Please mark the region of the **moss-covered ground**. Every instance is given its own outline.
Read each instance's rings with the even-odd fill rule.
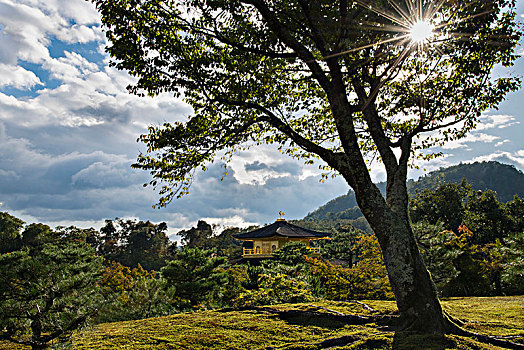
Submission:
[[[456,336],[448,336],[444,338],[413,336],[387,331],[376,324],[358,325],[350,325],[317,317],[288,320],[284,321],[275,314],[252,311],[226,311],[216,310],[178,314],[170,316],[133,321],[101,324],[76,333],[71,344],[73,349],[192,349],[263,349],[270,348],[291,350],[318,349],[314,344],[330,338],[350,336],[352,343],[335,349],[502,349],[481,343],[474,339]],[[511,341],[524,343],[524,295],[514,297],[456,298],[444,299],[442,303],[445,310],[465,323],[464,328],[481,334],[510,337]],[[394,301],[363,301],[373,308],[374,312],[365,310],[361,304],[353,303],[320,301],[315,303],[301,304],[284,304],[271,307],[282,310],[295,309],[328,312],[311,306],[315,305],[344,313],[362,315],[395,313],[396,307]],[[8,343],[2,342],[0,348],[13,349],[17,348]]]

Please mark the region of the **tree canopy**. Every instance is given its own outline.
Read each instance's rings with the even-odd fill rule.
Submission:
[[[107,49],[114,58],[113,65],[138,77],[138,82],[129,88],[133,93],[154,95],[166,91],[182,96],[195,110],[187,123],[168,123],[150,128],[150,133],[142,137],[150,152],[139,157],[136,167],[150,170],[153,175],[152,186],[162,182],[160,204],[165,205],[174,196],[186,193],[195,167],[205,168],[221,150],[226,158],[236,150],[257,143],[279,143],[285,153],[311,161],[319,156],[336,170],[352,155],[348,148],[380,156],[386,165],[395,161],[394,149],[402,150],[406,162],[411,154],[433,145],[461,137],[476,124],[476,119],[483,110],[497,105],[508,92],[518,87],[519,79],[503,77],[492,81],[490,74],[494,64],[511,65],[515,58],[514,46],[519,36],[512,11],[503,11],[512,1],[476,1],[465,3],[450,1],[424,1],[421,9],[412,8],[414,2],[372,1],[340,1],[327,4],[315,1],[116,1],[94,0],[100,10],[110,44]],[[431,42],[414,42],[407,32],[413,23],[424,18],[436,25]],[[335,105],[349,113],[347,118],[338,117],[333,109]],[[339,92],[344,94],[344,101],[336,100]]]

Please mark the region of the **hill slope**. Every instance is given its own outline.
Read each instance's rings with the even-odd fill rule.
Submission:
[[[513,166],[492,161],[490,162],[477,162],[469,164],[461,164],[431,172],[415,181],[413,180],[408,181],[408,192],[412,195],[418,191],[436,186],[439,183],[459,183],[465,177],[475,190],[485,190],[490,189],[496,191],[499,200],[505,202],[511,200],[515,194],[524,197],[524,174]],[[354,192],[351,189],[347,194],[335,198],[307,215],[303,220],[343,219],[354,220],[362,215],[357,206]],[[384,193],[386,184],[383,182],[377,184],[382,193]]]
[[[464,177],[471,184],[474,190],[485,190],[490,189],[496,192],[498,200],[505,202],[512,200],[515,194],[524,197],[524,174],[513,166],[492,161],[490,162],[477,162],[469,164],[461,164],[431,172],[425,176],[420,178],[416,181],[411,180],[408,184],[408,189],[412,195],[417,191],[436,186],[439,182],[450,183],[460,183]]]

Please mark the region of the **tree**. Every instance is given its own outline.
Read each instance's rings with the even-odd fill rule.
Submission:
[[[27,249],[0,255],[0,325],[0,339],[6,339],[16,343],[30,346],[34,349],[45,349],[49,342],[57,338],[65,338],[82,325],[97,312],[98,302],[96,287],[102,269],[101,258],[96,256],[93,249],[84,243],[69,241],[61,245],[46,243],[37,248]]]
[[[187,121],[150,127],[149,134],[141,137],[149,152],[139,155],[135,168],[151,171],[153,178],[149,184],[160,190],[160,207],[188,192],[196,168],[205,169],[219,154],[226,163],[235,151],[261,143],[278,143],[283,152],[311,163],[321,158],[321,168],[340,174],[354,191],[359,207],[378,238],[402,320],[400,329],[442,334],[451,327],[441,308],[434,285],[418,251],[408,217],[407,170],[413,157],[429,158],[434,155],[425,151],[429,147],[462,137],[474,127],[481,112],[498,104],[507,93],[518,88],[520,81],[515,78],[489,79],[494,64],[511,66],[516,57],[514,49],[522,34],[515,20],[514,1],[488,0],[468,2],[452,1],[374,1],[258,0],[166,1],[92,0],[101,13],[113,65],[137,77],[137,82],[128,88],[132,93],[154,95],[167,91],[181,97],[193,107],[194,113]],[[366,161],[380,159],[388,175],[385,199],[370,178]],[[428,32],[426,37],[405,34],[417,21]]]
[[[217,269],[227,261],[224,257],[213,257],[213,250],[201,250],[197,248],[186,248],[176,255],[175,259],[169,262],[161,271],[161,275],[167,282],[167,287],[174,287],[176,295],[179,299],[181,307],[186,306],[196,306],[202,303],[211,302],[214,294],[226,280],[226,273]]]
[[[309,265],[310,274],[318,279],[324,290],[324,294],[326,298],[333,300],[370,299],[390,299],[392,296],[391,289],[387,279],[387,275],[383,260],[380,254],[380,247],[375,237],[367,235],[360,235],[356,239],[351,249],[354,255],[356,262],[352,267],[345,267],[316,259],[306,258]]]
[[[435,225],[430,224],[424,221],[413,223],[413,229],[417,243],[421,252],[424,261],[439,292],[458,274],[452,263],[452,259],[458,253],[455,251],[451,252],[446,244],[450,241],[456,238],[455,232],[446,230],[441,222]]]
[[[165,288],[165,281],[157,277],[156,271],[148,271],[143,269],[140,265],[132,269],[117,262],[112,262],[109,266],[105,268],[102,274],[102,279],[99,285],[105,301],[96,318],[96,322],[112,322],[139,319],[162,316],[174,313],[178,310],[174,307],[174,299],[169,290]]]
[[[6,212],[0,212],[0,254],[10,252],[19,249],[21,245],[21,239],[20,231],[25,223],[21,220],[11,215]]]
[[[287,265],[294,266],[301,264],[305,264],[305,257],[310,255],[310,252],[305,243],[300,241],[293,242],[289,242],[285,244],[279,249],[273,253],[273,257],[275,262]]]
[[[215,249],[218,255],[227,257],[229,260],[238,259],[242,257],[242,243],[235,239],[234,236],[242,232],[238,227],[225,227],[221,233],[208,239],[205,243],[203,247],[206,249]]]
[[[22,244],[27,247],[32,247],[41,245],[47,242],[48,243],[54,240],[54,235],[51,228],[47,225],[40,223],[33,223],[26,226],[22,234]]]
[[[434,188],[423,190],[410,200],[410,216],[413,222],[434,225],[442,225],[444,229],[459,233],[458,228],[463,223],[475,233],[472,242],[478,244],[495,243],[497,239],[503,241],[510,232],[519,232],[522,228],[521,223],[522,207],[522,200],[516,194],[513,201],[504,204],[498,201],[496,192],[491,190],[481,191],[474,191],[464,178],[460,184],[453,183],[441,184]]]
[[[524,230],[519,233],[513,233],[508,237],[506,246],[501,248],[501,252],[503,259],[502,266],[503,264],[503,269],[501,278],[503,286],[503,290],[505,294],[516,295],[522,295],[524,292],[524,259],[521,258],[524,256]]]
[[[479,245],[475,243],[474,234],[467,226],[461,225],[458,229],[459,234],[451,233],[450,238],[447,242],[444,242],[445,250],[450,258],[450,262],[456,270],[456,274],[448,282],[443,288],[443,294],[446,296],[482,296],[496,294],[501,296],[501,290],[500,281],[502,266],[502,258],[500,252],[500,248],[495,244]]]
[[[472,192],[471,186],[464,180],[460,184],[450,183],[440,184],[434,188],[425,189],[410,200],[410,216],[413,222],[424,221],[435,226],[439,222],[443,224],[445,229],[456,231],[463,221],[465,209],[465,202],[467,198]]]
[[[188,230],[183,230],[178,232],[177,235],[181,237],[182,243],[189,248],[204,248],[207,242],[213,235],[213,227],[209,224],[203,220],[199,220],[196,228],[194,227]]]
[[[514,199],[506,203],[506,207],[509,214],[511,218],[512,223],[511,228],[512,232],[518,232],[516,233],[524,232],[524,198],[521,198],[515,194]]]
[[[505,205],[497,200],[496,192],[490,190],[473,192],[468,200],[464,220],[465,225],[475,233],[475,243],[493,243],[498,239],[502,241],[508,235],[512,228],[512,220],[509,213],[506,209]]]
[[[126,220],[117,218],[115,221],[107,220],[105,226],[101,228],[102,238],[101,236],[100,252],[106,259],[119,262],[126,266],[137,267],[139,263],[147,270],[160,270],[166,263],[167,259],[171,253],[169,248],[170,244],[169,239],[166,234],[167,228],[167,223],[154,224],[149,221]]]
[[[342,259],[350,268],[355,262],[355,254],[353,247],[357,241],[357,237],[362,233],[351,225],[338,227],[336,232],[330,236],[330,239],[324,242],[322,249],[322,257],[328,259]]]

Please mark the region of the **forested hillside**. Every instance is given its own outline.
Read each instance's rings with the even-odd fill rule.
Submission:
[[[474,189],[484,191],[489,189],[497,192],[497,199],[502,202],[506,202],[512,200],[515,194],[522,198],[524,194],[524,173],[511,165],[492,161],[490,162],[477,162],[469,164],[461,164],[442,169],[432,172],[416,181],[411,180],[408,184],[408,189],[412,195],[417,191],[434,187],[439,183],[460,183],[464,177],[468,182]]]
[[[502,202],[510,201],[516,193],[520,197],[524,197],[524,174],[513,166],[492,161],[490,162],[477,162],[469,164],[461,164],[431,172],[417,180],[410,180],[408,183],[408,190],[411,196],[424,189],[432,188],[441,183],[460,183],[464,177],[474,190],[485,190],[489,189],[497,192],[497,199]],[[350,189],[347,194],[338,197],[330,201],[307,215],[303,220],[305,221],[314,220],[354,220],[363,216],[357,206],[354,192]],[[385,193],[385,183],[381,181],[378,185],[381,192]]]

